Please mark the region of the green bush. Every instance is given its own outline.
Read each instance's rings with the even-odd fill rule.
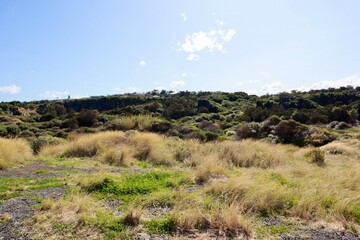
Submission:
[[[45,146],[50,145],[55,145],[60,144],[65,142],[65,140],[64,139],[50,136],[41,136],[37,138],[36,138],[31,142],[31,146],[35,154],[39,153],[41,149]]]

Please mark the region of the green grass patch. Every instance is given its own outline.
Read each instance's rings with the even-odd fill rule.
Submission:
[[[146,222],[145,227],[148,233],[153,234],[166,234],[170,233],[175,230],[175,223],[173,220],[169,219],[153,219]]]
[[[21,195],[21,192],[27,189],[35,190],[44,189],[42,188],[60,187],[64,185],[64,184],[61,180],[54,178],[43,179],[21,178],[0,178],[0,201],[1,201],[16,197]]]
[[[261,226],[256,228],[257,235],[261,238],[267,238],[270,236],[279,236],[285,234],[292,233],[290,232],[294,231],[293,227],[288,225],[280,225],[276,226]]]
[[[142,197],[151,193],[168,189],[172,189],[188,183],[187,179],[179,172],[159,172],[155,171],[142,174],[127,175],[119,179],[109,177],[105,178],[101,181],[86,187],[86,190],[91,193],[93,193],[100,198],[111,198],[115,197],[124,200],[125,202],[134,200],[137,197]]]
[[[106,239],[133,239],[131,234],[125,226],[123,217],[115,217],[111,215],[107,214],[109,213],[99,212],[95,220],[94,225],[98,227],[104,235],[105,240]]]

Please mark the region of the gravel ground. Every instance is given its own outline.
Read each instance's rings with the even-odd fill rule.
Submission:
[[[72,170],[73,169],[62,167],[54,167],[46,165],[44,162],[40,161],[35,161],[24,165],[23,165],[19,167],[8,170],[2,171],[0,171],[0,178],[49,178],[61,176],[62,174],[56,171],[68,170]],[[38,171],[46,171],[42,173]]]
[[[358,240],[360,239],[360,235],[350,232],[332,230],[320,229],[308,229],[310,230],[306,230],[304,234],[297,234],[293,235],[289,234],[281,236],[280,239],[283,240]]]
[[[26,233],[22,232],[21,222],[32,217],[35,213],[33,206],[37,203],[34,199],[34,197],[49,197],[54,199],[58,199],[62,195],[63,195],[66,187],[59,187],[57,188],[49,188],[28,192],[32,193],[27,196],[23,196],[11,199],[0,203],[0,215],[8,214],[12,217],[3,223],[0,223],[0,240],[15,239],[31,239]]]

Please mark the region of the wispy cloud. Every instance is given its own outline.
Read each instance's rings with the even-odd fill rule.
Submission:
[[[14,85],[7,85],[9,86],[4,86],[0,87],[0,93],[11,94],[16,94],[21,92],[21,87]]]
[[[184,22],[188,20],[188,18],[186,12],[183,12],[181,15],[182,18]]]
[[[269,72],[263,71],[259,73],[260,75],[261,76],[265,78],[270,78],[271,76],[271,74]]]
[[[225,25],[225,22],[223,20],[217,19],[216,22],[218,24],[221,26]]]
[[[222,25],[225,23],[219,21],[220,28],[216,30],[211,28],[208,32],[202,31],[195,32],[191,34],[187,34],[184,41],[181,44],[179,41],[178,46],[180,47],[179,51],[183,51],[188,53],[187,60],[192,61],[198,61],[200,57],[198,53],[203,51],[212,52],[218,51],[224,53],[224,44],[232,39],[236,33],[236,29],[224,29]]]
[[[178,80],[180,81],[173,81],[170,83],[170,87],[175,88],[183,88],[181,87],[185,86],[186,82],[182,80]]]
[[[197,55],[193,53],[192,53],[190,54],[189,54],[187,58],[186,59],[186,60],[193,61],[199,61],[200,58],[199,55]]]
[[[340,79],[331,81],[321,81],[313,83],[310,87],[302,87],[302,90],[319,89],[333,88],[337,88],[347,86],[353,86],[355,87],[360,86],[360,76],[356,74],[354,75]]]
[[[268,94],[275,94],[280,92],[287,91],[287,90],[284,83],[279,81],[275,82],[274,82],[267,84],[266,83],[263,87],[255,89],[248,89],[242,90],[245,92],[249,94],[261,95]],[[238,82],[237,84],[238,86],[242,86],[246,83],[244,82]],[[247,83],[258,83],[259,81],[254,82],[252,81],[247,81]]]
[[[143,60],[142,60],[138,63],[142,66],[145,66],[147,63]]]
[[[264,85],[261,89],[261,92],[267,94],[272,94],[277,93],[283,91],[285,91],[285,86],[283,82],[277,81],[279,82],[275,82],[268,84]]]
[[[226,33],[222,34],[223,41],[224,40],[227,42],[231,40],[233,38],[236,33],[235,29],[229,29]]]
[[[67,97],[68,95],[69,97],[69,92],[65,91],[48,90],[44,92],[41,96],[46,98],[49,99],[62,99]]]

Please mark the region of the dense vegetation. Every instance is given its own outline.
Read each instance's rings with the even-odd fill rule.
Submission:
[[[232,93],[220,92],[182,92],[176,93],[164,91],[154,91],[143,94],[132,94],[97,97],[92,97],[84,99],[71,99],[51,101],[17,102],[0,103],[0,136],[9,137],[14,137],[18,136],[30,139],[41,136],[49,136],[67,139],[68,134],[75,131],[79,133],[112,130],[129,130],[133,129],[160,133],[185,139],[194,138],[204,141],[223,140],[234,138],[268,138],[274,142],[292,143],[298,145],[322,145],[336,138],[322,127],[328,124],[328,129],[346,129],[355,124],[360,118],[360,88],[344,87],[338,89],[314,90],[307,92],[285,92],[273,95],[257,96],[239,92]]]

